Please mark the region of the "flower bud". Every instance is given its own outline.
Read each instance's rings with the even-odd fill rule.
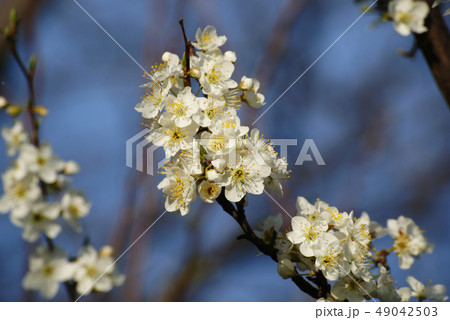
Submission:
[[[8,102],[6,98],[2,96],[0,96],[0,109],[1,109],[5,108],[8,104]]]
[[[287,279],[297,275],[297,272],[293,263],[288,259],[282,259],[278,264],[277,270],[279,274],[283,279]]]
[[[63,173],[67,175],[72,175],[78,173],[80,169],[79,165],[74,161],[68,161],[64,163]]]
[[[244,91],[252,89],[253,85],[253,79],[245,76],[243,76],[239,85],[239,89],[244,90]]]
[[[14,116],[18,116],[21,113],[22,109],[21,107],[14,105],[10,105],[6,107],[6,112],[10,115],[16,117]]]
[[[33,108],[33,112],[38,115],[42,117],[44,117],[48,115],[48,109],[46,107],[42,106],[37,106]]]
[[[162,57],[162,61],[164,62],[168,62],[170,59],[171,53],[167,51],[163,53]]]
[[[195,68],[194,68],[189,70],[189,76],[193,77],[191,78],[199,79],[201,75],[201,71],[199,69]]]
[[[104,258],[105,257],[112,257],[114,253],[114,249],[110,246],[103,246],[99,252],[99,256]]]
[[[226,51],[223,56],[226,61],[229,61],[233,63],[237,60],[236,53],[232,51]]]
[[[225,160],[223,159],[216,159],[211,162],[217,172],[222,173],[223,173],[227,164]]]

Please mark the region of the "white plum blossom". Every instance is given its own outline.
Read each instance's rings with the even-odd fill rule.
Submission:
[[[284,158],[277,158],[271,170],[271,174],[265,179],[264,183],[266,190],[270,193],[275,194],[281,197],[284,195],[282,184],[289,176],[290,171],[287,168],[288,164]]]
[[[282,259],[278,264],[277,269],[278,273],[283,279],[287,279],[295,276],[298,274],[296,270],[295,265],[288,259]]]
[[[91,205],[89,201],[84,197],[78,194],[72,193],[65,193],[61,200],[60,205],[62,216],[72,228],[78,232],[81,232],[82,229],[80,224],[79,219],[86,216],[90,209]]]
[[[273,244],[277,237],[280,232],[281,227],[283,223],[283,219],[281,214],[279,213],[280,214],[270,216],[266,219],[265,219],[263,223],[262,230],[256,230],[254,231],[256,235],[266,243],[269,244]]]
[[[148,119],[152,119],[156,117],[162,110],[167,100],[175,99],[167,94],[169,94],[168,87],[168,82],[165,88],[152,82],[146,90],[146,94],[142,98],[141,102],[135,106],[135,110],[141,113],[143,118]]]
[[[197,99],[192,93],[190,87],[186,87],[180,92],[178,94],[176,98],[166,99],[166,109],[169,114],[170,112],[170,118],[174,121],[176,126],[183,128],[189,126],[192,122],[192,116],[198,109],[198,104]]]
[[[294,244],[298,244],[300,251],[304,256],[309,257],[314,256],[314,247],[318,245],[320,239],[325,238],[329,242],[337,240],[334,236],[326,232],[328,229],[328,225],[326,222],[322,221],[318,223],[311,221],[302,216],[294,216],[291,223],[292,231],[287,233],[286,235],[289,241],[290,241]],[[333,238],[332,240],[329,238]]]
[[[112,251],[110,247],[105,247],[98,253],[93,246],[89,245],[81,250],[80,254],[74,263],[74,273],[73,278],[76,283],[76,289],[78,293],[84,295],[88,294],[93,290],[99,292],[108,292],[115,286],[120,286],[125,280],[123,275],[118,274],[115,268],[114,261],[111,255]]]
[[[319,240],[316,246],[313,247],[315,258],[316,256],[315,265],[317,270],[321,270],[326,279],[330,281],[334,281],[343,276],[347,275],[350,271],[350,265],[348,261],[348,254],[345,245],[331,233],[325,233]]]
[[[23,238],[30,242],[36,242],[43,232],[47,238],[53,239],[60,233],[61,227],[56,220],[60,214],[60,208],[57,203],[37,202],[30,208],[29,212],[25,212],[24,216],[16,216],[12,222],[17,225],[23,227]]]
[[[397,302],[401,301],[401,297],[394,286],[394,282],[391,277],[391,274],[384,266],[380,265],[379,268],[379,276],[377,282],[377,297],[383,302]]]
[[[162,116],[159,121],[160,128],[156,129],[145,138],[150,142],[154,142],[153,143],[158,146],[163,146],[165,151],[166,157],[169,158],[173,156],[180,150],[185,150],[191,147],[194,135],[198,128],[198,125],[194,122],[182,128],[177,126],[173,120],[168,116]]]
[[[238,202],[248,193],[257,195],[262,193],[264,189],[264,178],[270,175],[270,167],[263,165],[259,165],[255,160],[248,156],[239,157],[237,164],[234,166],[231,165],[229,171],[229,177],[225,187],[225,195],[228,200],[234,202]]]
[[[371,280],[367,282],[361,279],[357,279],[351,276],[347,276],[342,278],[335,282],[331,289],[331,294],[336,300],[343,301],[347,300],[350,302],[361,302],[370,297],[374,290],[375,290],[376,284],[374,280]]]
[[[198,66],[202,73],[199,79],[200,84],[204,93],[215,97],[220,97],[227,91],[232,88],[236,88],[238,85],[235,81],[230,78],[234,70],[234,66],[232,62],[226,60],[222,57],[212,57],[203,53],[198,60]]]
[[[252,85],[251,89],[249,89],[243,92],[243,96],[244,96],[243,100],[251,107],[255,108],[259,108],[265,105],[265,99],[264,95],[259,92],[260,84],[260,82],[256,79],[252,79]]]
[[[422,253],[431,253],[433,250],[433,245],[427,241],[423,235],[423,231],[416,225],[412,219],[401,216],[396,220],[390,218],[387,222],[387,227],[389,235],[394,239],[393,250],[399,259],[399,265],[401,269],[409,269],[413,263],[415,257]]]
[[[28,135],[25,131],[23,125],[21,121],[15,121],[13,126],[10,128],[6,127],[2,128],[2,135],[7,145],[7,152],[8,156],[13,156],[21,145],[29,141]]]
[[[408,36],[412,32],[420,34],[426,32],[428,29],[425,27],[424,22],[430,11],[430,8],[426,1],[404,0],[390,0],[388,6],[388,10],[394,22],[394,28],[400,35],[404,36]]]
[[[236,116],[236,110],[227,106],[225,99],[217,99],[210,96],[207,98],[198,98],[198,111],[194,114],[192,118],[199,126],[204,127],[211,127],[210,129],[215,125],[215,121],[220,117],[232,116]]]
[[[192,45],[198,50],[208,52],[215,51],[226,42],[227,38],[226,36],[218,36],[216,30],[213,26],[207,25],[203,31],[201,28],[198,28],[195,37],[195,41],[192,42]]]
[[[198,192],[200,196],[201,200],[207,203],[213,203],[216,198],[220,195],[221,189],[222,187],[218,185],[207,180],[203,180],[199,185],[198,188]]]
[[[431,284],[427,285],[424,284],[412,276],[408,276],[407,281],[411,289],[411,296],[416,298],[420,301],[427,300],[425,299],[436,301],[444,301],[448,300],[448,296],[445,296],[446,291],[446,287],[442,284],[432,285]]]
[[[15,216],[22,216],[28,212],[34,201],[38,200],[41,196],[41,190],[39,186],[39,181],[37,177],[32,175],[27,175],[21,179],[17,179],[14,169],[10,169],[2,175],[3,186],[5,190],[5,194],[0,199],[0,213],[7,213],[11,210],[11,218],[13,221]]]
[[[165,195],[165,209],[170,212],[180,211],[181,215],[184,215],[188,213],[190,208],[190,203],[196,199],[196,192],[195,179],[180,168],[175,166],[167,167],[163,173],[166,177],[158,184],[157,188],[162,190]]]
[[[61,172],[64,167],[64,162],[60,158],[53,154],[51,146],[47,143],[43,143],[38,148],[33,145],[29,144],[22,145],[20,151],[18,162],[23,162],[30,172],[37,174],[40,179],[46,183],[54,183],[57,179],[58,173]]]
[[[62,250],[58,248],[48,249],[44,246],[39,246],[29,259],[29,269],[22,282],[24,289],[29,290],[38,290],[42,296],[47,299],[52,299],[57,294],[61,282],[64,282],[72,278],[74,272],[74,268],[72,264],[68,262],[66,253]]]
[[[361,223],[365,224],[365,226],[368,226],[370,235],[373,239],[380,238],[387,234],[387,228],[381,226],[378,222],[374,221],[371,220],[367,212],[362,212],[360,219]]]

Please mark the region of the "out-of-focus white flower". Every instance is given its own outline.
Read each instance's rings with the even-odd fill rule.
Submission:
[[[429,15],[430,8],[426,1],[404,0],[391,0],[388,5],[388,10],[391,16],[394,21],[394,28],[400,35],[404,36],[408,36],[411,32],[418,33],[425,33],[428,29],[424,25],[425,18]]]
[[[254,233],[267,244],[273,244],[276,239],[278,234],[279,234],[283,221],[282,215],[279,213],[276,215],[272,215],[265,219],[263,223],[263,226],[262,230],[255,230]]]
[[[227,38],[226,36],[218,36],[215,27],[209,25],[203,30],[200,29],[202,28],[198,28],[196,33],[195,40],[191,43],[197,50],[201,50],[207,52],[216,50],[226,42]]]
[[[387,222],[387,227],[389,235],[394,239],[393,249],[399,259],[399,265],[401,269],[409,269],[413,263],[415,257],[422,253],[431,253],[433,250],[433,245],[427,241],[423,234],[424,231],[417,226],[412,219],[401,216],[396,220],[391,218]]]
[[[430,285],[425,285],[412,276],[408,276],[407,281],[412,290],[411,295],[419,299],[420,302],[426,299],[437,301],[444,301],[448,300],[448,296],[445,296],[446,291],[446,287],[441,284],[434,285],[428,284]]]
[[[15,215],[22,216],[24,211],[27,212],[34,201],[41,197],[41,190],[39,186],[39,181],[35,175],[27,175],[22,179],[17,179],[14,169],[10,169],[2,175],[3,186],[6,193],[0,198],[0,213],[6,213],[12,210],[11,214],[12,220]]]
[[[335,282],[331,289],[331,295],[336,299],[340,301],[348,300],[350,302],[361,302],[365,300],[365,298],[370,298],[374,290],[375,290],[376,284],[374,280],[367,282],[361,279],[357,279],[354,277],[347,276],[347,277],[340,278],[337,282]]]
[[[5,97],[1,96],[0,97],[0,109],[1,109],[7,106],[8,105],[8,101]]]
[[[84,197],[80,195],[72,193],[65,193],[61,200],[60,206],[63,218],[65,219],[72,228],[78,232],[81,232],[82,230],[79,219],[87,215],[89,212],[91,205],[89,201]]]
[[[64,163],[63,172],[64,174],[69,175],[73,175],[79,172],[80,170],[80,168],[78,164],[74,161],[70,160],[71,161],[67,161]]]
[[[295,276],[298,274],[296,270],[295,265],[288,259],[282,259],[282,260],[278,262],[277,270],[279,275],[284,279],[287,279]]]
[[[369,216],[367,212],[362,212],[360,219],[361,223],[365,224],[365,226],[368,226],[370,235],[371,235],[372,239],[376,239],[382,237],[387,234],[387,228],[383,227],[378,223],[376,221],[372,221]]]
[[[2,128],[2,135],[7,145],[7,152],[8,156],[13,156],[21,145],[28,142],[29,140],[28,136],[24,129],[23,125],[21,121],[15,121],[13,127],[9,128],[6,127]]]
[[[51,239],[55,238],[61,232],[61,227],[55,220],[59,217],[60,211],[59,205],[55,203],[37,202],[32,205],[29,211],[23,216],[17,216],[11,221],[17,225],[23,227],[23,238],[30,242],[34,242],[39,239],[41,232]]]
[[[192,177],[179,167],[174,166],[166,168],[164,172],[165,178],[158,184],[157,188],[162,190],[165,195],[166,200],[165,203],[165,209],[170,212],[173,212],[179,210],[182,216],[188,213],[190,208],[190,203],[195,200],[197,194],[195,184],[195,179]]]
[[[198,192],[200,196],[201,200],[207,203],[213,203],[214,201],[220,194],[222,187],[216,184],[206,180],[202,181],[198,187]]]
[[[394,281],[392,280],[390,272],[383,266],[379,264],[378,270],[379,268],[379,277],[378,277],[376,290],[378,299],[383,302],[397,302],[401,301],[401,297],[397,291],[394,286]]]
[[[88,294],[93,290],[99,292],[108,292],[115,286],[121,285],[124,281],[124,276],[117,273],[112,256],[106,255],[99,255],[93,246],[85,246],[74,263],[75,267],[74,275],[73,277],[77,284],[76,289],[78,293],[84,295]]]
[[[47,299],[53,298],[57,294],[61,282],[65,282],[73,277],[74,268],[72,264],[68,262],[66,254],[64,251],[58,248],[54,248],[50,252],[45,246],[39,246],[29,259],[29,271],[25,276],[22,283],[25,290],[34,290],[39,291],[42,296]]]
[[[411,296],[411,289],[408,287],[404,287],[397,289],[397,292],[401,299],[401,302],[408,302],[410,300]]]
[[[53,183],[57,180],[57,176],[59,172],[61,172],[64,166],[64,162],[60,158],[53,154],[51,146],[46,143],[40,145],[39,149],[33,145],[30,144],[22,145],[19,157],[17,161],[24,163],[30,172],[37,174],[40,179],[46,183]]]

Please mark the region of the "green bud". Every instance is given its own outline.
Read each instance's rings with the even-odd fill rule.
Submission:
[[[18,24],[19,20],[19,18],[17,12],[15,8],[12,8],[10,12],[10,16],[9,17],[11,25],[15,25],[14,26]]]
[[[37,58],[36,55],[32,55],[29,61],[28,68],[31,73],[34,73],[36,66],[36,62]]]
[[[186,69],[186,56],[184,52],[181,60],[181,65],[183,69]]]
[[[10,105],[6,107],[6,112],[10,115],[14,117],[19,116],[22,110],[23,109],[19,106],[15,105]]]

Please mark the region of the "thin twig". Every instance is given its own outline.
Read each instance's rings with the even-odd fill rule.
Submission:
[[[29,92],[27,107],[27,112],[29,116],[31,124],[31,141],[38,149],[40,144],[39,133],[39,121],[34,111],[35,103],[34,78],[35,71],[34,66],[29,68],[26,67],[17,50],[17,34],[15,33],[7,37],[8,46],[21,71],[25,76]],[[64,284],[67,292],[71,301],[76,301],[76,284],[67,280]],[[55,247],[53,240],[45,236],[46,243],[49,250],[53,251]],[[39,184],[43,197],[47,198],[47,190],[43,182]]]
[[[191,47],[191,43],[189,39],[187,37],[185,31],[183,19],[178,20],[182,30],[182,31],[185,44],[185,62],[186,64],[184,70],[184,78],[186,85],[190,87],[191,85],[190,77],[189,73],[190,69],[190,61]]]

